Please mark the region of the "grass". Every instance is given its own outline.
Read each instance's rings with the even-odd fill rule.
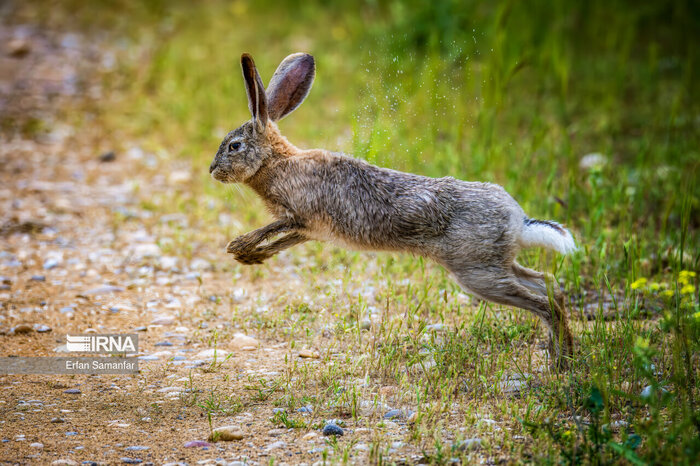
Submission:
[[[524,313],[482,303],[472,307],[443,270],[420,259],[395,255],[355,253],[313,243],[289,253],[305,289],[289,303],[283,299],[269,312],[239,309],[231,297],[222,300],[241,324],[286,338],[292,348],[317,343],[315,329],[330,320],[329,337],[318,365],[288,359],[286,372],[277,380],[253,380],[239,405],[212,394],[202,405],[208,415],[270,401],[291,409],[308,404],[375,429],[369,457],[379,464],[390,456],[377,414],[360,414],[359,400],[371,395],[366,383],[399,387],[402,401],[420,411],[408,441],[421,446],[426,459],[437,464],[474,453],[449,446],[461,427],[472,435],[490,435],[495,440],[483,443],[486,454],[511,461],[565,463],[693,463],[700,456],[700,412],[697,407],[700,345],[700,309],[698,295],[700,197],[697,184],[700,145],[698,83],[700,14],[694,2],[554,1],[483,3],[473,2],[365,1],[351,7],[341,2],[209,1],[193,6],[186,2],[67,3],[71,8],[45,9],[43,21],[101,29],[123,40],[118,68],[104,77],[111,91],[103,102],[87,105],[84,124],[104,127],[105,145],[125,152],[134,143],[155,154],[193,167],[194,181],[152,198],[149,211],[185,213],[191,220],[172,247],[196,257],[197,245],[259,226],[268,220],[251,190],[229,190],[210,181],[206,169],[224,133],[249,118],[238,62],[241,51],[252,53],[266,81],[284,56],[300,49],[316,55],[318,78],[307,101],[279,126],[296,145],[346,151],[378,165],[430,175],[501,183],[532,217],[560,220],[573,230],[582,249],[566,260],[537,251],[522,252],[521,262],[554,273],[565,286],[577,336],[578,358],[571,372],[561,375],[539,372],[538,345],[542,338],[537,322]],[[502,383],[515,375],[538,374],[519,397],[505,396]],[[264,283],[268,266],[246,268],[226,263],[217,267]],[[315,422],[279,415],[272,422],[295,428]],[[350,449],[333,444],[331,461],[348,462]],[[602,153],[601,162],[583,167],[581,158],[588,153]],[[494,432],[484,420],[493,418],[506,428]],[[362,329],[362,319],[373,316],[370,330]],[[441,332],[425,328],[428,323],[445,325]],[[228,221],[220,222],[220,212],[230,212]]]

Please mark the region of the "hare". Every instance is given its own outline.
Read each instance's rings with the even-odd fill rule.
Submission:
[[[519,265],[515,260],[520,248],[540,246],[566,254],[576,249],[571,233],[556,222],[530,219],[515,200],[501,187],[492,183],[467,182],[448,177],[436,179],[379,167],[343,154],[320,149],[304,150],[297,148],[282,135],[275,123],[296,109],[308,94],[315,76],[315,60],[310,54],[296,53],[285,58],[274,74],[266,91],[251,55],[242,54],[241,63],[252,119],[226,135],[210,167],[212,178],[224,183],[246,183],[260,196],[276,220],[264,227],[240,236],[228,244],[227,249],[242,264],[257,264],[285,249],[309,240],[331,241],[348,247],[369,250],[404,251],[430,258],[448,270],[463,289],[482,299],[527,310],[539,317],[550,330],[549,349],[555,368],[566,368],[573,355],[573,341],[568,323],[563,294],[551,276]]]

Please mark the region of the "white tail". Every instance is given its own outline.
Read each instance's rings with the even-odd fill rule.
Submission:
[[[559,224],[552,221],[535,220],[526,218],[524,221],[524,227],[519,242],[524,247],[539,246],[555,250],[563,254],[569,254],[577,249],[575,242],[570,232]]]

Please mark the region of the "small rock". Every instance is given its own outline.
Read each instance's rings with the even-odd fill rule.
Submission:
[[[104,153],[99,156],[99,161],[104,163],[107,162],[112,162],[116,160],[116,155],[114,151],[109,151]]]
[[[135,446],[130,446],[125,448],[126,451],[142,451],[150,449],[150,447],[146,446],[137,445]]]
[[[159,347],[170,347],[174,345],[171,342],[167,341],[162,341],[154,344],[154,346]]]
[[[43,324],[35,324],[34,326],[34,330],[39,333],[44,333],[51,332],[52,330],[52,328],[47,325]]]
[[[69,394],[81,394],[81,390],[76,388],[71,388],[73,389],[67,389],[62,393]]]
[[[175,316],[168,314],[159,314],[161,315],[156,315],[154,319],[152,320],[151,324],[156,325],[170,325],[174,323],[175,321]]]
[[[405,420],[409,418],[414,414],[411,410],[394,409],[389,411],[384,415],[384,419],[389,420]]]
[[[324,427],[322,431],[323,435],[326,436],[340,436],[344,435],[344,430],[340,427],[335,424],[329,423],[324,426]]]
[[[27,40],[23,38],[16,38],[9,41],[7,45],[7,51],[8,55],[16,58],[20,58],[25,56],[30,53],[31,49],[31,43]]]
[[[313,412],[313,407],[310,405],[306,405],[308,406],[304,406],[298,409],[297,408],[297,412],[302,413],[307,413],[309,414]]]
[[[12,280],[10,277],[4,276],[0,276],[0,283],[4,284],[5,285],[10,285],[12,284]]]
[[[104,286],[97,287],[86,291],[82,293],[83,296],[98,295],[103,295],[112,293],[123,292],[125,288],[111,285],[102,285]]]
[[[212,359],[216,357],[217,360],[222,360],[226,358],[229,354],[228,352],[223,350],[219,349],[212,348],[212,349],[205,350],[198,353],[195,357],[198,359]]]
[[[51,423],[62,423],[66,422],[65,419],[64,419],[60,417],[55,417],[50,420]]]
[[[256,339],[248,336],[242,333],[236,333],[231,343],[233,349],[241,351],[253,351],[257,349],[260,344]]]
[[[34,332],[34,329],[32,325],[27,324],[23,323],[16,326],[12,329],[12,333],[16,335],[24,334],[28,334]]]
[[[302,437],[302,440],[308,440],[306,441],[312,440],[318,437],[320,435],[316,432],[313,432],[313,431],[306,434]]]
[[[445,326],[441,323],[436,323],[438,324],[431,324],[426,326],[425,329],[430,332],[442,332],[445,330]]]
[[[287,430],[285,429],[272,429],[268,431],[268,435],[272,437],[278,437],[287,433]]]
[[[29,279],[32,281],[45,282],[46,279],[44,275],[34,275]]]
[[[285,448],[287,444],[283,441],[278,441],[268,445],[266,448],[266,450],[274,450],[282,448]]]
[[[371,328],[372,323],[370,319],[363,319],[360,323],[360,329],[363,330],[370,330]]]
[[[316,351],[313,351],[308,349],[304,349],[299,352],[299,357],[301,358],[305,358],[316,359],[320,358],[320,354]]]
[[[42,443],[38,442],[34,442],[29,445],[31,448],[35,448],[40,449],[44,448],[44,445]]]
[[[466,439],[456,445],[455,444],[455,449],[462,452],[472,450],[479,450],[481,447],[481,442],[482,442],[480,438],[469,438],[471,439]]]
[[[142,462],[142,460],[137,458],[125,457],[121,457],[120,459],[123,463],[128,464],[138,464]]]
[[[236,426],[228,425],[230,426],[224,426],[214,429],[208,440],[213,442],[222,441],[233,441],[242,440],[245,436],[244,432],[240,428]]]
[[[59,265],[59,261],[57,259],[53,258],[49,258],[45,260],[43,264],[43,268],[46,270],[50,270],[58,266]]]
[[[195,441],[189,441],[184,444],[184,447],[188,448],[201,447],[207,447],[211,446],[211,444],[205,441],[197,440],[193,440]]]
[[[52,462],[51,465],[56,465],[73,466],[77,466],[77,462],[71,459],[60,459]]]

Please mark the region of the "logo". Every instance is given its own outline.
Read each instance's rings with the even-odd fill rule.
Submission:
[[[138,345],[138,338],[136,334],[128,334],[126,335],[66,335],[66,348],[68,352],[95,353],[136,353]]]

